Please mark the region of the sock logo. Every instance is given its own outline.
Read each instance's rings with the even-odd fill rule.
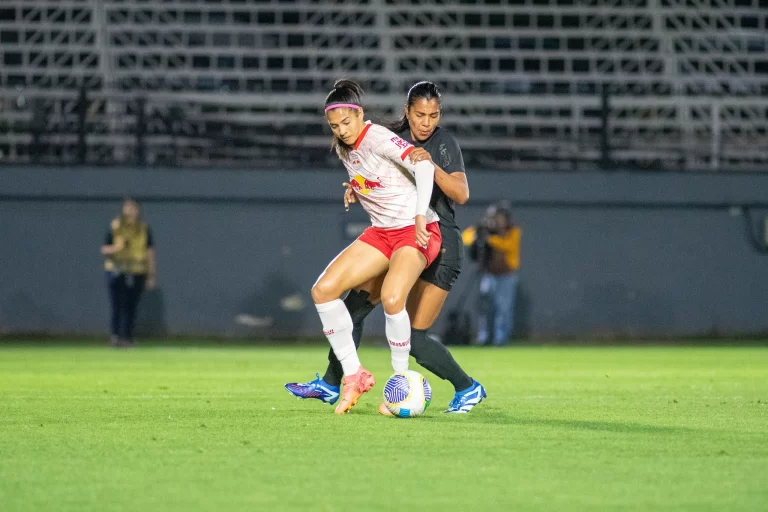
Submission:
[[[323,332],[325,336],[333,335],[334,333],[334,329],[329,329],[328,331],[324,330]]]
[[[398,347],[402,347],[409,346],[410,344],[410,339],[407,340],[403,342],[396,342],[391,340],[387,340],[391,346]]]

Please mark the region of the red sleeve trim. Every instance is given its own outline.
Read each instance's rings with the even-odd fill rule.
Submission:
[[[401,160],[404,161],[405,159],[414,148],[415,150],[415,146],[410,146],[403,152],[401,156]]]
[[[372,125],[372,123],[369,123],[365,125],[365,126],[358,137],[355,144],[353,148],[353,150],[357,150],[366,134]]]

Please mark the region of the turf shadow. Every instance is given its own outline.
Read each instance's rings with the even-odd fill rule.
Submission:
[[[688,427],[651,425],[640,423],[621,422],[554,419],[546,418],[534,418],[514,416],[501,411],[487,410],[480,414],[467,415],[467,420],[481,423],[526,426],[538,426],[563,428],[575,430],[585,430],[637,434],[678,434],[700,432],[702,430]],[[448,421],[455,421],[455,415],[429,416],[429,420],[441,422]]]

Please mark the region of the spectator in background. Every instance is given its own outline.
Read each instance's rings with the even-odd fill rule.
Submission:
[[[476,227],[469,228],[463,232],[464,243],[471,246],[470,255],[479,263],[481,271],[480,293],[477,340],[479,345],[485,345],[490,341],[497,346],[508,345],[514,326],[514,311],[518,280],[517,271],[520,265],[520,251],[521,229],[513,224],[507,203],[500,203],[489,208],[485,216]]]
[[[156,260],[152,233],[148,225],[141,219],[139,203],[132,199],[127,199],[123,202],[121,215],[112,221],[104,243],[101,248],[101,253],[105,258],[105,266],[107,283],[111,304],[111,342],[113,347],[133,347],[133,333],[138,303],[144,289],[153,289],[156,283]]]

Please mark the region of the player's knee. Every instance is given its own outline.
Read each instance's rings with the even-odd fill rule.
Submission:
[[[336,286],[330,280],[324,279],[319,279],[311,289],[311,294],[314,304],[321,304],[329,302],[339,298],[340,293],[337,293]]]
[[[405,305],[406,297],[396,292],[382,292],[381,297],[381,303],[386,314],[393,315],[399,313],[405,309]]]

